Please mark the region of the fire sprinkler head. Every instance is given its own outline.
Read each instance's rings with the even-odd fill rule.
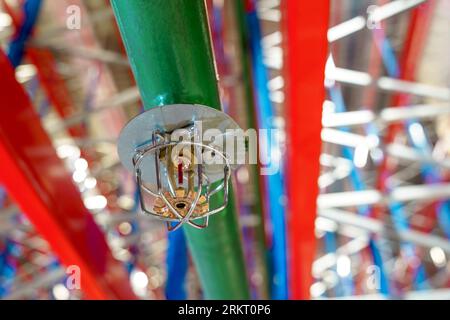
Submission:
[[[133,118],[123,129],[118,139],[118,154],[123,165],[134,174],[139,187],[140,197],[140,205],[143,212],[165,221],[169,230],[175,230],[185,223],[198,228],[205,228],[208,224],[209,215],[222,211],[226,206],[228,201],[228,188],[231,170],[235,168],[235,161],[224,151],[228,139],[234,139],[234,135],[229,135],[229,129],[238,130],[239,126],[229,116],[222,112],[205,106],[185,104],[177,104],[153,108]],[[219,192],[223,192],[223,202],[213,209],[210,205],[210,197]]]

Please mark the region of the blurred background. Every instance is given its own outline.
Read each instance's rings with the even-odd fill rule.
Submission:
[[[271,144],[270,156],[281,161],[281,171],[265,177],[255,165],[242,165],[232,174],[234,202],[226,212],[210,217],[220,222],[220,215],[233,217],[200,235],[178,230],[169,234],[164,223],[140,214],[135,177],[119,163],[116,140],[124,124],[145,110],[130,62],[115,16],[123,10],[123,2],[100,0],[0,0],[0,210],[0,299],[237,299],[450,299],[450,153],[450,0],[332,0],[316,4],[294,0],[207,0],[189,9],[190,18],[208,16],[223,111],[233,117],[242,128],[276,128],[283,134]],[[130,6],[156,11],[164,6],[158,1],[129,0]],[[166,6],[160,17],[180,17],[185,13],[172,4]],[[148,63],[156,67],[171,58],[169,52]],[[177,43],[160,43],[176,51]],[[195,12],[197,7],[205,5],[206,12]],[[189,29],[182,37],[193,37]]]

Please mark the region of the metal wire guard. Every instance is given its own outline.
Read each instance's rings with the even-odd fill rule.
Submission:
[[[194,220],[207,218],[211,215],[221,211],[228,205],[228,190],[230,175],[231,177],[230,163],[227,157],[219,150],[208,145],[196,142],[184,141],[178,142],[171,142],[147,145],[137,149],[133,159],[133,163],[135,171],[135,175],[139,188],[139,194],[141,210],[145,213],[167,222],[173,222],[188,223],[196,227],[201,227],[198,225],[194,225],[189,221]],[[207,180],[207,176],[202,173],[202,168],[203,164],[199,160],[198,178],[199,182],[197,195],[188,212],[183,218],[165,196],[161,186],[161,180],[159,166],[159,151],[170,146],[181,146],[179,145],[200,147],[212,151],[224,160],[224,179],[218,186],[209,192],[209,185],[207,185],[207,192],[206,197],[208,201],[210,197],[224,188],[224,201],[220,206],[214,209],[210,209],[203,215],[190,218],[199,200],[203,186],[202,181],[203,179]],[[155,161],[157,185],[158,191],[154,192],[143,184],[141,176],[142,171],[140,167],[143,159],[151,154],[155,154]],[[152,211],[147,209],[145,203],[143,195],[143,191],[150,194],[155,197],[161,197],[171,212],[177,216],[177,218],[164,217]]]

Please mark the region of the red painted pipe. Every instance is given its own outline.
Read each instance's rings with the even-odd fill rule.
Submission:
[[[316,214],[316,199],[318,194],[319,160],[321,149],[321,129],[322,105],[325,98],[324,81],[324,72],[328,47],[327,37],[329,10],[329,1],[309,1],[287,0],[284,4],[285,51],[286,105],[287,137],[287,183],[288,205],[289,214],[288,219],[290,246],[290,297],[294,299],[307,299],[311,296],[309,292],[312,281],[311,268],[315,253],[315,238],[314,229]]]
[[[0,51],[0,116],[0,181],[6,188],[11,196],[41,234],[49,243],[64,265],[77,265],[80,269],[81,290],[91,299],[135,299],[129,283],[128,275],[123,265],[113,258],[102,233],[85,207],[79,193],[63,163],[58,157],[50,139],[42,126],[39,118],[21,85],[16,81],[14,71],[4,53]]]
[[[425,42],[429,29],[433,10],[436,4],[435,1],[430,1],[416,8],[412,9],[409,25],[405,41],[400,58],[400,79],[405,80],[414,81],[416,69],[422,55]],[[387,191],[386,179],[395,168],[396,164],[385,157],[378,170],[377,187],[380,191],[385,192]],[[383,143],[386,145],[393,141],[395,137],[404,126],[400,123],[389,125]],[[390,105],[395,106],[401,106],[409,104],[410,94],[399,93],[392,96]],[[382,210],[381,206],[375,206],[372,215],[379,216]]]
[[[26,50],[27,55],[30,60],[36,67],[39,80],[42,87],[45,92],[48,99],[62,119],[65,119],[76,114],[76,110],[64,80],[59,74],[56,69],[56,61],[53,54],[49,49],[31,47]],[[11,16],[13,24],[16,30],[18,30],[24,18],[13,10],[6,0],[2,0],[2,5],[7,13]],[[81,125],[74,125],[67,129],[72,137],[82,137],[86,135],[85,128]]]

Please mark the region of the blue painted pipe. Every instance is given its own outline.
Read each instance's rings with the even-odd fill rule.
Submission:
[[[271,293],[273,299],[288,299],[287,257],[286,246],[286,236],[285,205],[283,200],[285,196],[283,178],[280,170],[274,174],[264,176],[266,188],[266,197],[269,201],[268,208],[272,226],[272,245],[270,252],[272,263],[272,286]],[[276,129],[273,123],[274,113],[272,104],[269,98],[269,91],[267,86],[268,80],[267,71],[263,61],[263,51],[261,45],[261,31],[258,18],[256,11],[247,12],[246,19],[250,33],[250,42],[252,71],[257,108],[256,109],[256,116],[259,129]],[[269,132],[267,139],[267,146],[266,150],[271,151],[276,150],[279,146],[277,140],[272,138]]]
[[[14,68],[18,66],[21,62],[24,55],[27,40],[31,35],[39,15],[40,10],[42,2],[41,0],[26,0],[23,7],[24,15],[24,19],[23,23],[20,27],[16,32],[12,40],[9,44],[7,52],[10,61]]]

